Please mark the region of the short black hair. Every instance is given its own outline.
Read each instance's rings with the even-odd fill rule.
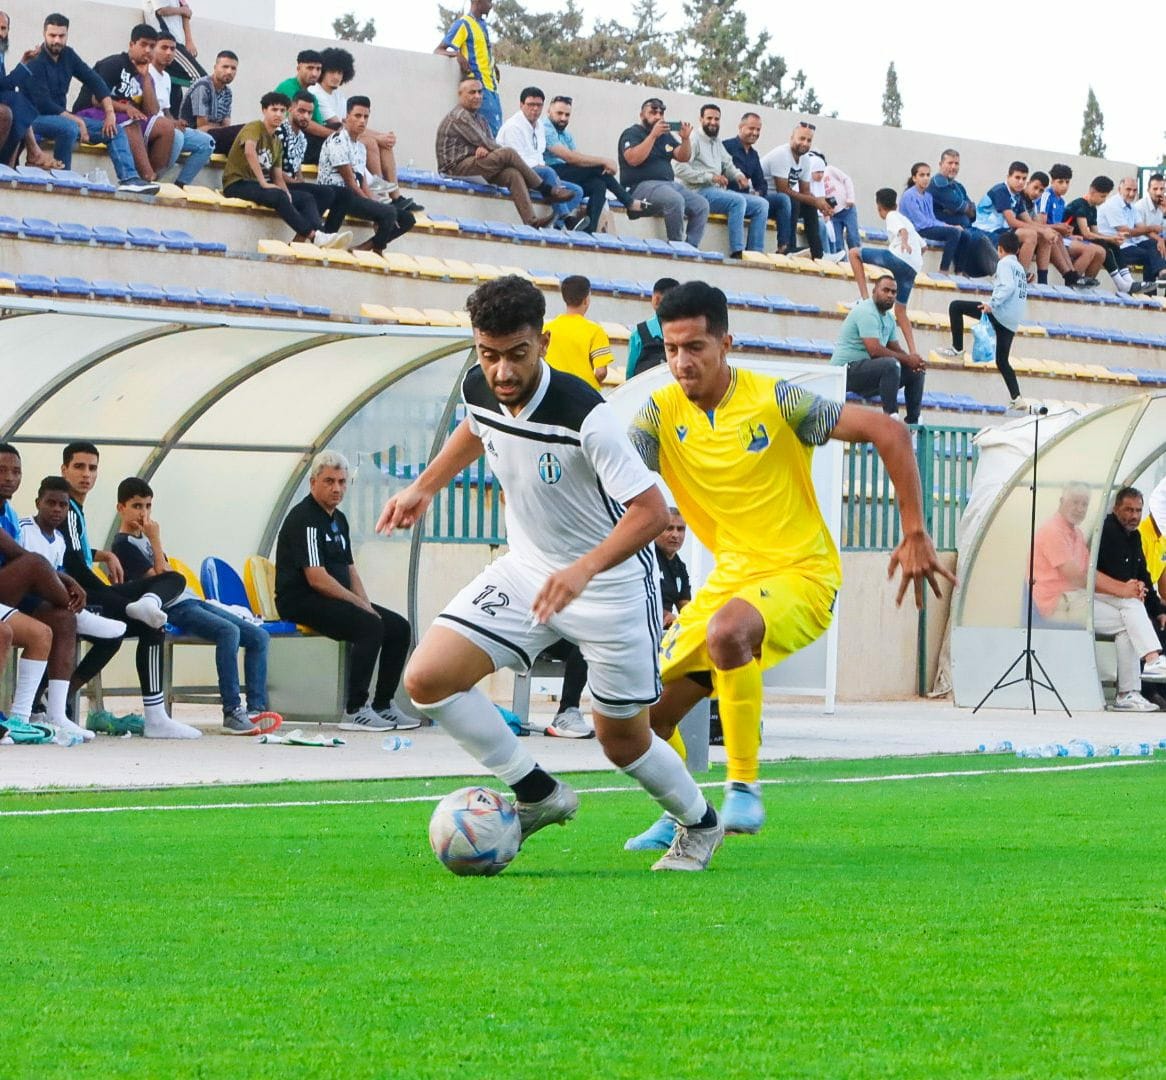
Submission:
[[[290,102],[307,102],[315,106],[316,98],[309,91],[300,89],[292,97]]]
[[[578,307],[591,294],[591,284],[589,279],[582,275],[569,275],[560,282],[560,291],[564,303],[571,307]]]
[[[687,318],[705,317],[708,332],[715,337],[723,336],[728,330],[728,311],[726,295],[722,290],[703,281],[691,281],[676,286],[665,294],[657,310],[657,318],[661,324]]]
[[[172,33],[168,30],[163,28],[157,32],[157,39],[159,42],[164,40],[175,41],[176,43],[176,39]]]
[[[897,194],[894,189],[888,188],[880,188],[875,192],[876,205],[888,211],[896,209],[897,204]]]
[[[159,34],[158,30],[150,24],[141,23],[133,27],[130,37],[130,42],[133,43],[140,40],[157,41]]]
[[[1114,185],[1113,181],[1109,176],[1102,175],[1094,178],[1090,183],[1090,187],[1100,193],[1105,194],[1112,192]]]
[[[96,445],[90,441],[82,440],[68,443],[63,449],[62,454],[62,465],[68,466],[75,455],[80,453],[91,454],[95,456],[100,457],[99,451]]]
[[[1062,163],[1058,163],[1051,166],[1049,170],[1049,175],[1052,180],[1071,180],[1073,175],[1071,167]]]
[[[760,114],[752,111],[748,111],[741,115],[740,123],[744,123],[746,120],[753,119],[761,120]]]
[[[1147,180],[1147,183],[1154,182],[1161,182],[1166,181],[1166,175],[1160,172],[1158,172],[1150,175]]]
[[[69,28],[70,24],[68,17],[60,13],[51,13],[45,17],[42,28],[46,28],[51,25],[60,27]]]
[[[537,98],[545,101],[545,95],[541,88],[534,86],[526,86],[520,92],[520,103],[524,103],[530,98]]]
[[[68,495],[70,490],[67,481],[62,477],[58,475],[51,475],[43,478],[39,486],[36,497],[38,501],[47,491],[56,491]]]
[[[662,295],[680,284],[678,280],[670,277],[662,277],[654,283],[652,289],[653,295]]]
[[[226,58],[234,61],[238,64],[239,60],[238,55],[234,52],[230,50],[221,50],[216,56],[216,60]]]
[[[337,47],[327,47],[320,52],[322,73],[334,71],[342,74],[342,85],[352,81],[355,75],[355,67],[353,55],[348,50]]]
[[[1029,179],[1030,182],[1035,181],[1039,182],[1042,186],[1047,188],[1050,182],[1049,175],[1042,171],[1038,170],[1030,174]]]
[[[301,51],[297,54],[296,61],[297,65],[299,64],[322,63],[322,58],[319,51],[312,49],[306,49]]]
[[[1017,160],[1013,160],[1009,165],[1008,170],[1008,175],[1011,175],[1015,173],[1021,173],[1028,174],[1029,168],[1025,162]]]
[[[480,285],[467,299],[466,306],[474,329],[493,335],[505,335],[531,327],[541,333],[546,311],[545,299],[538,288],[527,279],[516,275],[508,275]]]
[[[999,248],[1009,255],[1014,255],[1018,253],[1021,246],[1018,235],[1015,230],[1010,229],[1001,233],[997,240],[997,244]]]
[[[9,443],[5,442],[0,443],[0,455],[8,454],[20,457],[20,454],[16,447]]]
[[[721,111],[720,106],[712,102],[708,102],[701,105],[698,115],[703,115],[704,112],[709,110],[716,111],[719,115]]]
[[[117,504],[124,504],[135,498],[153,496],[152,488],[145,480],[135,476],[126,478],[119,483],[117,491]]]
[[[265,110],[270,107],[276,105],[282,105],[285,109],[290,108],[290,99],[283,93],[276,91],[271,91],[264,94],[260,100],[260,104],[261,110]]]
[[[1127,499],[1137,499],[1144,502],[1144,498],[1142,492],[1134,486],[1124,486],[1116,492],[1113,504],[1115,509],[1120,504]]]
[[[355,107],[363,107],[371,111],[371,104],[370,99],[366,96],[358,95],[347,98],[347,113],[351,113]]]

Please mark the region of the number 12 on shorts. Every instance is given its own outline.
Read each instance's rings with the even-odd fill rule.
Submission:
[[[510,603],[509,596],[505,593],[500,591],[494,586],[488,585],[473,599],[472,604],[491,617],[495,616],[498,609],[508,607]]]

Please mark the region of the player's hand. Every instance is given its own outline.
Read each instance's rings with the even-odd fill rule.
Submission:
[[[389,535],[397,528],[409,528],[425,515],[433,497],[415,485],[411,485],[388,500],[376,523],[375,533]]]
[[[69,575],[60,573],[59,577],[68,595],[68,609],[75,614],[79,612],[84,608],[87,597],[83,588]]]
[[[923,583],[926,579],[937,598],[941,596],[938,578],[946,578],[953,586],[957,584],[957,577],[941,564],[930,537],[924,532],[906,535],[892,553],[888,566],[888,579],[893,579],[898,568],[902,574],[896,598],[896,606],[901,605],[909,586],[913,585],[916,608],[923,609]]]
[[[125,581],[125,577],[123,568],[118,557],[111,552],[104,552],[104,558],[100,560],[105,564],[106,572],[111,584],[119,584]]]
[[[561,611],[582,593],[591,579],[591,575],[576,563],[549,576],[532,603],[532,611],[538,623],[547,623],[551,617]]]

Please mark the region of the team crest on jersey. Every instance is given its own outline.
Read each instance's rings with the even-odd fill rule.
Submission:
[[[763,451],[769,446],[770,438],[763,422],[750,420],[741,424],[738,428],[738,435],[741,446],[746,452],[759,453]]]
[[[685,425],[677,425],[675,429],[677,437],[679,442],[683,443],[688,433],[688,427]]]
[[[562,476],[562,465],[556,455],[548,452],[540,456],[538,464],[539,477],[545,484],[552,485],[558,483]]]

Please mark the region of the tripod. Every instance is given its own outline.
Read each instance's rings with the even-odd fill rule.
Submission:
[[[1037,474],[1039,451],[1039,433],[1040,417],[1047,414],[1047,408],[1042,406],[1034,411],[1032,477],[1030,491],[1030,525],[1028,563],[1028,587],[1026,622],[1026,646],[984,696],[973,710],[973,716],[996,691],[1021,683],[1028,683],[1033,715],[1037,712],[1035,696],[1035,688],[1039,686],[1052,692],[1068,717],[1072,715],[1039,659],[1033,647],[1032,637],[1033,627],[1033,582],[1035,551]],[[1012,674],[1023,663],[1024,667],[1022,675],[1011,678]],[[1034,668],[1040,672],[1040,679],[1034,672]]]

